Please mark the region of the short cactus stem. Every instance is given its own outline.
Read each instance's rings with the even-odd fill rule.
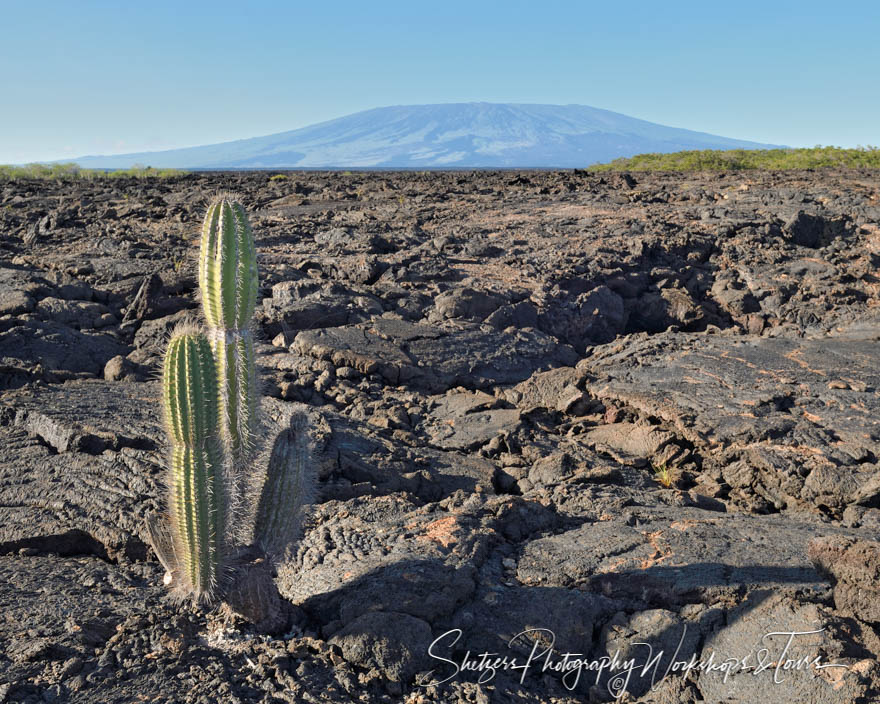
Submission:
[[[171,442],[168,505],[172,551],[168,558],[171,562],[171,580],[177,591],[198,601],[211,601],[218,582],[222,565],[222,548],[226,503],[222,474],[222,454],[217,432],[216,374],[213,357],[207,338],[194,330],[183,330],[174,334],[167,348],[163,370],[163,401],[166,429]]]
[[[288,426],[278,433],[267,462],[265,479],[256,512],[254,536],[256,543],[271,556],[279,556],[291,541],[295,540],[298,534],[304,506],[312,500],[315,479],[309,434],[308,415],[300,410],[290,416]]]
[[[218,442],[209,442],[202,449],[179,445],[173,446],[171,464],[171,487],[170,515],[174,527],[175,553],[178,559],[176,566],[183,588],[191,592],[195,600],[210,600],[220,577],[223,526],[219,500],[221,491],[220,471],[222,456]]]

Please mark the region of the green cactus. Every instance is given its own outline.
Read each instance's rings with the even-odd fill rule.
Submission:
[[[220,196],[213,201],[208,209],[203,226],[199,267],[199,283],[203,298],[203,309],[209,327],[239,330],[247,328],[254,313],[258,288],[258,278],[254,240],[246,211],[239,203],[226,196]]]
[[[217,380],[212,352],[206,337],[195,330],[184,328],[174,332],[166,351],[162,376],[164,419],[171,446],[168,505],[172,551],[165,559],[170,562],[171,582],[181,595],[191,595],[196,601],[210,601],[216,589],[222,566],[223,537],[227,500],[222,474],[222,454],[217,431]]]
[[[199,265],[199,278],[204,316],[208,325],[219,378],[218,396],[220,405],[221,435],[229,450],[234,469],[242,473],[255,448],[258,399],[253,338],[249,328],[255,308],[258,285],[258,276],[254,240],[246,211],[239,203],[226,196],[219,196],[209,206],[203,226]]]
[[[254,535],[255,542],[270,556],[280,556],[289,543],[297,537],[303,506],[311,501],[314,487],[314,476],[310,442],[308,435],[308,417],[305,412],[299,411],[291,414],[287,426],[277,436],[266,464],[266,476],[256,509]]]
[[[199,280],[207,332],[188,324],[174,333],[166,351],[163,370],[163,405],[166,429],[171,444],[167,517],[148,517],[146,529],[156,553],[167,571],[166,578],[179,596],[207,604],[221,597],[229,607],[263,629],[283,628],[286,614],[271,578],[272,558],[278,558],[297,534],[304,504],[310,501],[315,479],[308,435],[308,415],[295,411],[276,435],[270,451],[256,464],[257,451],[269,443],[256,437],[258,397],[253,337],[248,327],[254,312],[258,283],[254,242],[244,207],[224,195],[211,203],[204,224],[200,251]]]

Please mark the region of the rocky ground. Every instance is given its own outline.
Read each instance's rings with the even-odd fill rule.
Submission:
[[[601,702],[613,699],[656,703],[775,702],[869,703],[880,696],[880,173],[867,171],[601,176],[578,172],[390,173],[192,174],[175,180],[19,181],[0,184],[0,702]],[[321,492],[297,552],[277,571],[280,591],[294,605],[284,634],[261,636],[222,614],[174,605],[162,587],[162,570],[146,543],[144,516],[160,507],[165,457],[155,378],[169,329],[198,310],[194,269],[200,223],[208,199],[219,191],[235,191],[253,214],[263,284],[257,318],[265,411],[271,416],[285,404],[307,404],[313,423]],[[594,664],[615,654],[638,664],[626,682]],[[694,656],[714,667],[669,668]],[[508,659],[486,670],[485,651]]]

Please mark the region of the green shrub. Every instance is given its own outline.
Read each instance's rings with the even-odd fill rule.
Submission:
[[[599,164],[589,167],[589,171],[732,171],[754,169],[776,170],[826,168],[880,168],[880,148],[871,146],[848,149],[831,146],[817,146],[813,148],[752,150],[739,149],[733,150],[706,150],[684,151],[666,154],[656,153],[641,154],[630,158],[620,158],[605,164]]]
[[[74,163],[42,164],[35,163],[20,166],[8,165],[0,165],[0,181],[7,180],[29,179],[66,180],[110,178],[152,178],[167,179],[185,175],[187,171],[176,169],[157,169],[149,166],[135,165],[128,169],[111,170],[91,169],[83,169]]]

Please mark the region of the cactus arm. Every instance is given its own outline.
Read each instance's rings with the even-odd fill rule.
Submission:
[[[179,557],[179,566],[184,582],[196,597],[209,597],[217,584],[220,570],[220,551],[222,531],[221,514],[216,490],[220,463],[219,448],[216,443],[208,442],[205,448],[195,448],[185,445],[174,446],[171,463],[173,500],[171,513],[177,547],[175,552]]]
[[[270,555],[277,556],[298,536],[304,506],[312,500],[315,483],[315,474],[309,435],[308,416],[303,412],[294,412],[290,417],[288,426],[277,435],[266,465],[266,477],[256,510],[254,537],[256,542]]]
[[[222,455],[217,432],[216,374],[210,344],[204,335],[191,331],[178,331],[172,337],[167,349],[163,371],[163,393],[166,429],[171,443],[171,457],[169,471],[169,502],[170,530],[173,553],[172,581],[180,594],[191,596],[197,601],[210,601],[216,588],[222,565],[224,525],[227,504],[222,474]]]

